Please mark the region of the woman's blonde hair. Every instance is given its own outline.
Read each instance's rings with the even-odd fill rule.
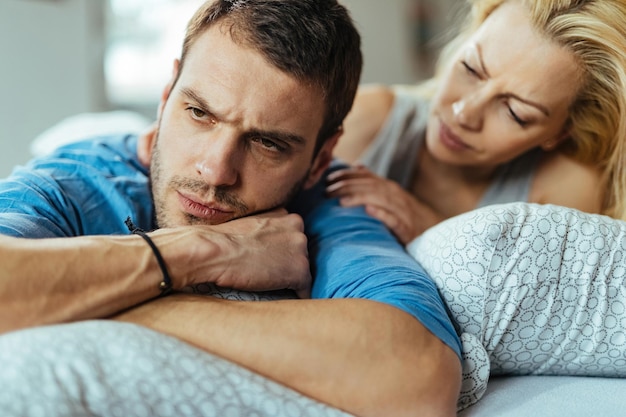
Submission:
[[[611,216],[626,220],[626,0],[468,0],[471,10],[456,36],[442,50],[433,79],[424,84],[423,92],[433,91],[444,68],[448,66],[460,46],[466,41],[494,10],[507,1],[520,1],[528,8],[533,24],[540,33],[573,53],[582,70],[583,83],[570,109],[570,115],[567,123],[572,140],[566,141],[562,149],[579,161],[599,167],[603,170],[608,188],[606,192],[603,211]]]

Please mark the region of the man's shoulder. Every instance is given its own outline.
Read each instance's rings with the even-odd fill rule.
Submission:
[[[87,163],[93,167],[99,167],[114,164],[125,163],[137,168],[137,169],[147,171],[138,161],[137,154],[137,135],[133,134],[118,134],[114,135],[96,136],[87,138],[68,144],[56,148],[46,155],[42,155],[32,160],[33,166],[38,166],[42,164],[66,162]]]
[[[339,159],[335,158],[317,183],[310,188],[299,192],[290,203],[287,208],[289,211],[299,214],[306,219],[313,212],[315,208],[328,201],[326,194],[326,184],[328,175],[337,170],[348,167],[348,164]]]
[[[34,228],[45,228],[49,236],[72,236],[86,234],[110,234],[124,231],[123,219],[130,214],[144,227],[152,222],[152,205],[148,182],[148,170],[139,163],[136,153],[137,136],[131,135],[115,135],[111,136],[100,136],[67,144],[34,159],[24,166],[17,167],[7,179],[0,181],[0,229],[3,222],[14,223],[16,218],[29,219],[20,230],[14,230],[15,235],[30,236],[43,234]]]

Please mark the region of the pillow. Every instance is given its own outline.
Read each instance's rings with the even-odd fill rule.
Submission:
[[[273,417],[350,417],[346,413],[311,399],[233,363],[203,351],[174,338],[134,324],[103,320],[96,320],[33,328],[0,335],[0,360],[4,367],[0,375],[0,409],[4,416],[37,417],[72,417],[87,416],[118,417],[141,416],[159,417],[240,416]]]
[[[491,375],[569,375],[615,377],[626,377],[626,222],[595,214],[590,214],[559,206],[522,203],[487,206],[452,218],[433,227],[408,245],[407,249],[432,277],[441,293],[460,334],[473,335],[484,348],[490,363],[473,365],[490,367]]]
[[[60,146],[90,137],[118,133],[138,133],[147,128],[152,123],[149,119],[135,112],[129,111],[120,110],[116,111],[97,113],[83,113],[72,116],[65,119],[38,135],[31,144],[30,151],[33,156],[44,156]]]

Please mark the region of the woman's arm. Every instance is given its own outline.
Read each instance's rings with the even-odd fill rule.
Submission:
[[[344,132],[334,150],[334,156],[350,164],[356,162],[363,152],[372,142],[383,125],[394,102],[394,94],[390,88],[382,85],[364,85],[358,89],[352,109],[344,121],[343,127]]]
[[[580,163],[558,152],[553,152],[544,155],[539,165],[531,186],[529,202],[543,204],[551,204],[568,207],[591,213],[600,213],[603,207],[603,201],[606,190],[606,185],[603,180],[600,169]]]

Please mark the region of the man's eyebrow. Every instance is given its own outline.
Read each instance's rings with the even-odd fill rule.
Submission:
[[[545,116],[550,117],[550,111],[544,106],[540,104],[524,98],[512,93],[508,93],[507,96],[515,99],[523,103],[531,106],[536,108],[542,112]],[[489,72],[484,62],[480,45],[476,43],[473,48],[476,52],[479,60],[479,63],[484,74],[489,78],[490,76]]]
[[[300,146],[305,144],[306,142],[305,138],[299,135],[286,132],[278,131],[269,131],[257,129],[252,129],[245,134],[248,136],[257,136],[270,139],[277,140],[288,143]]]
[[[201,107],[202,107],[202,110],[208,111],[210,108],[209,104],[204,99],[191,89],[186,87],[182,87],[181,90],[182,94],[186,95],[188,98],[194,101]]]
[[[306,143],[306,139],[299,135],[281,131],[276,131],[257,129],[252,129],[246,133],[246,136],[259,136],[265,138],[278,140],[297,145],[302,145]],[[209,104],[195,92],[189,88],[181,88],[181,92],[190,99],[196,102],[201,109],[209,113],[214,114],[214,111],[210,110]]]

